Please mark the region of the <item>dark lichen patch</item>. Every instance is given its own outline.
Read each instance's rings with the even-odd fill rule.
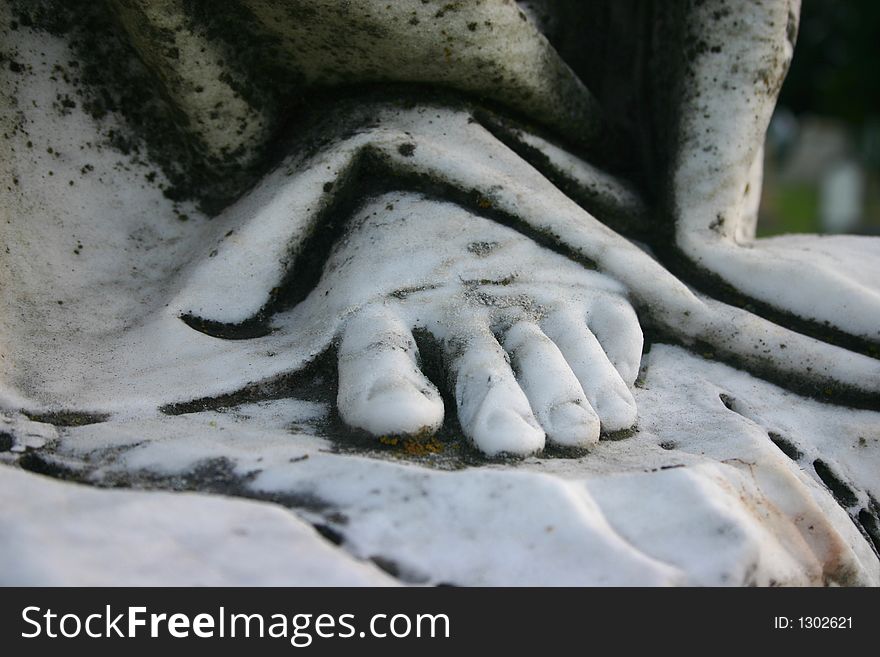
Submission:
[[[875,499],[871,498],[870,503],[867,508],[861,509],[857,516],[857,522],[870,541],[876,554],[880,555],[880,506]]]
[[[560,445],[549,441],[537,456],[544,459],[578,459],[583,458],[589,455],[590,449],[586,447]]]
[[[802,451],[788,439],[777,433],[769,430],[768,435],[771,441],[787,456],[794,461],[800,460],[804,455]]]
[[[423,584],[429,581],[429,577],[420,573],[413,572],[412,569],[405,567],[395,560],[381,555],[372,555],[369,559],[380,569],[392,577],[406,583],[413,584]]]
[[[736,400],[732,397],[724,393],[719,394],[719,398],[723,405],[729,410],[736,412],[735,404]]]
[[[334,545],[339,546],[345,542],[345,537],[339,530],[327,524],[321,523],[316,523],[312,525],[319,535],[320,535]]]
[[[498,286],[505,287],[514,283],[517,279],[517,275],[513,274],[501,278],[493,279],[486,278],[478,279],[470,279],[462,280],[461,283],[464,287],[477,288],[485,286]]]
[[[82,483],[86,482],[86,477],[83,471],[72,468],[67,464],[60,461],[50,455],[34,451],[28,451],[19,458],[17,463],[20,468],[33,473],[52,477],[57,479]]]
[[[166,487],[180,491],[195,491],[241,495],[244,485],[255,478],[257,473],[239,474],[233,462],[226,458],[214,458],[201,461],[188,471],[166,478],[160,477],[156,480],[163,482],[162,488]],[[148,474],[142,472],[141,483],[150,478]]]
[[[61,427],[75,427],[82,426],[104,422],[109,419],[109,414],[96,412],[87,412],[67,410],[57,410],[59,411],[37,412],[22,411],[22,413],[32,421],[50,424]]]
[[[818,459],[813,462],[814,471],[831,492],[840,505],[847,509],[850,509],[858,504],[858,497],[854,490],[837,475],[824,461]]]
[[[413,157],[416,147],[415,143],[406,143],[400,145],[397,149],[400,154],[405,157]]]
[[[337,366],[336,349],[331,347],[297,371],[250,384],[234,392],[177,403],[169,404],[160,408],[161,412],[170,415],[178,415],[211,411],[221,411],[233,408],[242,404],[286,398],[294,398],[327,403],[335,402],[335,394],[337,383]]]
[[[0,452],[7,452],[11,450],[15,443],[14,437],[9,433],[4,431],[0,431]]]
[[[432,284],[423,285],[400,288],[391,292],[388,296],[393,298],[402,300],[419,293],[437,289],[441,286]]]
[[[722,232],[726,221],[726,219],[723,214],[718,213],[715,218],[709,225],[709,229],[718,232]]]
[[[630,438],[638,433],[638,426],[635,425],[631,427],[610,432],[603,431],[600,436],[600,440],[611,441],[617,441]]]
[[[467,251],[479,257],[485,257],[491,253],[499,246],[498,242],[492,241],[476,241],[468,244]]]
[[[238,340],[251,339],[265,336],[271,334],[271,328],[266,317],[260,314],[239,323],[227,323],[210,320],[188,313],[180,316],[181,320],[191,328],[204,334],[212,337],[231,340]]]
[[[666,450],[673,450],[677,448],[677,443],[673,441],[663,441],[659,443],[659,448]]]

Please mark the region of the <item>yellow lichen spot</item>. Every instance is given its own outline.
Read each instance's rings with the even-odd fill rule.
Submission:
[[[422,457],[442,452],[444,448],[443,444],[433,436],[424,441],[417,438],[410,438],[403,441],[403,452],[409,456],[418,457]]]
[[[489,199],[484,197],[480,197],[477,202],[478,206],[483,209],[487,209],[492,207],[492,203]]]
[[[379,443],[389,447],[395,448],[404,455],[411,457],[424,457],[443,452],[445,448],[444,444],[434,436],[430,430],[426,429],[415,434],[407,436],[392,436],[384,435],[378,437]]]

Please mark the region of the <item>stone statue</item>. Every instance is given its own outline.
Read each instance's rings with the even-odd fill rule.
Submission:
[[[98,427],[121,422],[132,426],[295,398],[333,402],[321,431],[359,444],[404,445],[416,458],[442,450],[443,436],[461,433],[479,454],[494,459],[558,453],[582,460],[601,440],[636,435],[649,424],[633,390],[644,385],[646,344],[677,345],[798,393],[867,413],[880,407],[880,247],[876,238],[797,236],[755,239],[764,135],[794,49],[800,2],[566,0],[437,2],[418,0],[238,0],[220,5],[189,0],[109,0],[105,3],[7,3],[3,19],[15,49],[4,54],[4,176],[12,181],[4,195],[0,400],[24,436],[38,425]],[[784,539],[809,543],[808,580],[850,581],[821,563],[871,579],[870,550],[832,522],[834,539]],[[875,499],[857,493],[852,509],[866,535],[877,529]],[[82,468],[81,442],[71,452],[52,467]],[[15,437],[19,451],[53,444],[52,434],[35,446]],[[46,59],[55,63],[38,82],[29,81]],[[674,576],[633,561],[632,571]],[[124,466],[130,482],[144,464]]]

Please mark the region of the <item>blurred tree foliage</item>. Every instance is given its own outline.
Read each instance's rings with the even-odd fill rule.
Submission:
[[[780,103],[798,114],[813,113],[842,119],[857,129],[877,120],[880,112],[880,14],[880,0],[803,0],[800,28],[793,64],[781,93]]]

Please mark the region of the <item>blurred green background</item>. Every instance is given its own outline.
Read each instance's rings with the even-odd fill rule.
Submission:
[[[765,157],[765,175],[758,232],[762,236],[794,232],[841,232],[880,235],[880,0],[803,0],[799,35],[792,64],[768,133]]]

